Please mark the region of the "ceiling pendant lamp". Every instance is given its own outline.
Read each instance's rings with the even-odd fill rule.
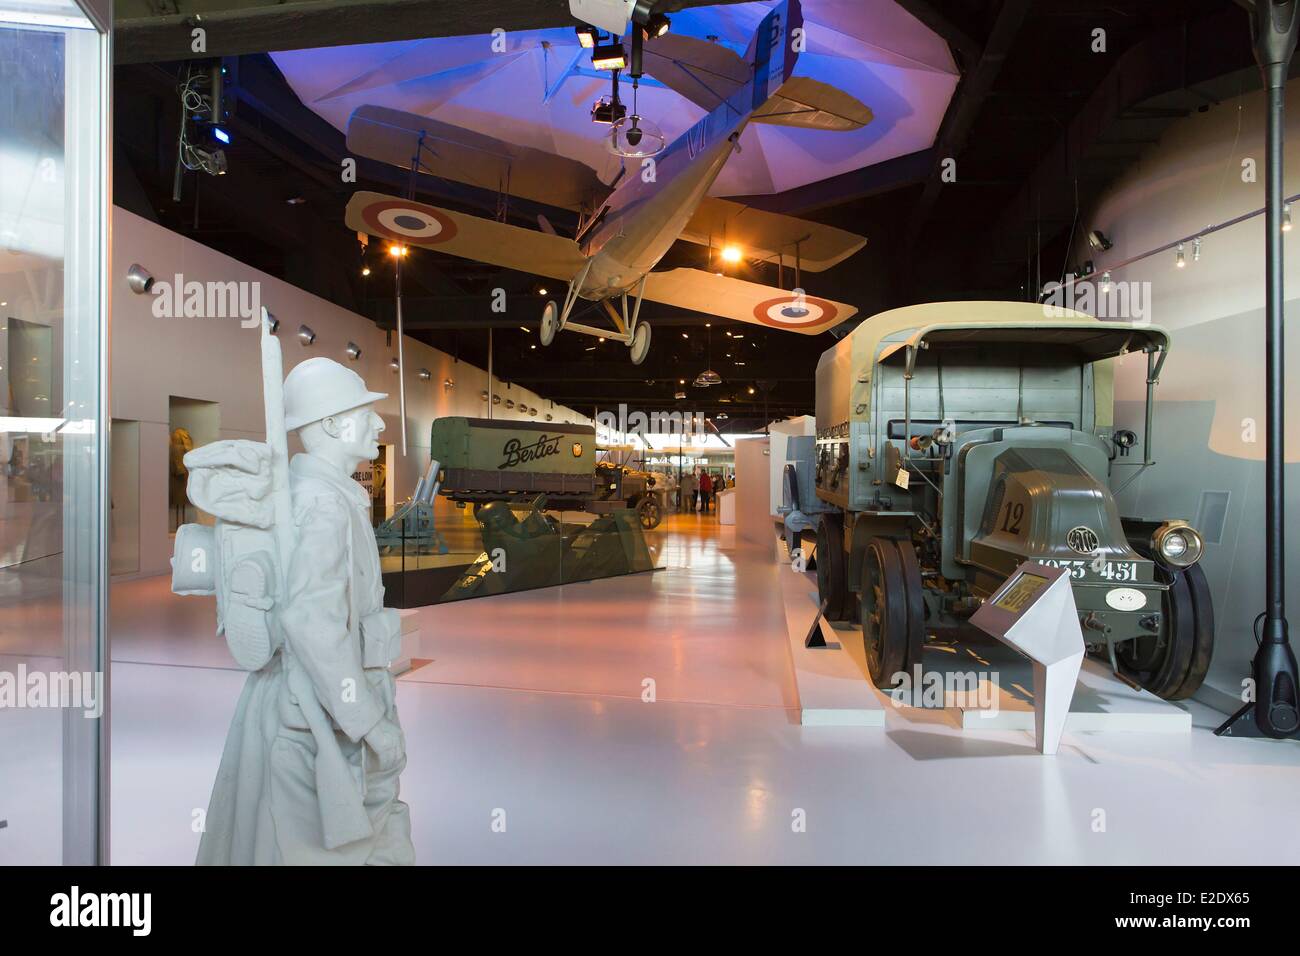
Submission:
[[[722,378],[711,366],[711,327],[708,331],[708,365],[705,370],[700,372],[695,379],[693,384],[697,387],[706,387],[722,384]]]

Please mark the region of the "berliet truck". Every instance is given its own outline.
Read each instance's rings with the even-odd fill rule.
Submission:
[[[1215,633],[1208,583],[1199,565],[1204,540],[1184,519],[1121,516],[1114,495],[1156,462],[1152,394],[1169,349],[1169,334],[1155,326],[1100,321],[1083,313],[1029,303],[955,302],[907,307],[867,319],[822,356],[817,369],[814,477],[817,509],[815,556],[819,594],[828,620],[859,620],[871,678],[882,689],[920,664],[925,642],[960,627],[1024,560],[1069,569],[1085,642],[1122,680],[1170,700],[1188,697],[1201,685],[1209,666]],[[1146,412],[1142,434],[1114,427],[1114,358],[1130,353],[1145,354]],[[787,469],[787,495],[796,477]]]

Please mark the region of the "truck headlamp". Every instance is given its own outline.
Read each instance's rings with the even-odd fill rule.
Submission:
[[[1189,525],[1182,523],[1166,523],[1156,530],[1152,540],[1152,548],[1167,563],[1176,567],[1188,567],[1199,561],[1203,553],[1204,545],[1202,537]]]

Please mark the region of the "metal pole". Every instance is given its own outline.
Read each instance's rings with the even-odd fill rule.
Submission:
[[[493,374],[493,329],[489,325],[488,332],[487,377],[488,381],[487,418],[492,420],[493,416],[494,397]]]
[[[1300,676],[1290,643],[1285,615],[1284,436],[1284,336],[1283,181],[1285,84],[1297,41],[1297,0],[1255,0],[1252,15],[1254,52],[1261,69],[1268,102],[1266,141],[1266,278],[1265,357],[1266,443],[1265,478],[1265,604],[1263,627],[1252,668],[1255,698],[1215,731],[1221,735],[1284,738],[1300,733]]]
[[[398,341],[399,407],[399,420],[401,432],[401,453],[404,458],[407,454],[407,443],[404,349],[404,333],[402,303],[402,266],[403,256],[399,254],[396,258],[395,280],[396,284],[396,329]]]

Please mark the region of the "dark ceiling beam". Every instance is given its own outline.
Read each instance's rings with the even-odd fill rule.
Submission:
[[[773,195],[739,196],[727,197],[732,201],[767,211],[797,216],[804,215],[823,208],[866,199],[895,189],[924,181],[936,165],[935,150],[929,149],[911,153]]]
[[[488,34],[494,29],[517,31],[575,25],[566,0],[349,0],[313,0],[287,3],[269,0],[116,0],[114,7],[114,58],[120,64],[184,60],[194,57],[192,30],[197,27],[205,29],[206,47],[202,55],[209,57],[434,37]],[[671,6],[678,8],[735,3],[743,0],[673,0]]]
[[[1212,101],[1259,87],[1258,73],[1252,69],[1247,16],[1228,5],[1219,12],[1200,20],[1175,24],[1127,50],[1025,181],[1018,195],[1005,205],[1002,215],[980,246],[984,262],[1023,259],[1027,235],[1044,246],[1058,238],[1079,217],[1085,216],[1097,195],[1142,153],[1128,144],[1153,144],[1169,124]],[[1080,235],[1092,228],[1106,229],[1106,223],[1078,222]],[[1053,264],[1042,280],[1059,278]],[[1078,206],[1075,199],[1075,181],[1079,183]]]
[[[946,114],[934,149],[935,161],[921,196],[911,216],[903,250],[910,253],[920,235],[939,197],[942,188],[941,165],[945,159],[954,158],[961,152],[972,126],[1000,72],[1030,7],[1030,0],[1003,0],[992,29],[973,68],[961,81]]]
[[[964,62],[969,65],[977,62],[981,54],[981,46],[973,35],[953,21],[949,15],[937,9],[932,0],[896,0],[897,4],[951,45],[961,56]]]

